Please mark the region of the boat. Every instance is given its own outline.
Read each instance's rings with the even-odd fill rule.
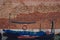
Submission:
[[[27,38],[32,39],[41,39],[41,38],[45,40],[45,39],[48,40],[46,39],[50,40],[51,39],[52,40],[54,38],[53,27],[53,22],[52,20],[52,24],[51,33],[49,34],[45,33],[47,32],[41,31],[36,32],[32,31],[28,31],[24,30],[23,31],[16,29],[18,30],[8,29],[3,29],[4,33],[7,34],[8,37],[16,37],[20,39],[29,39]]]

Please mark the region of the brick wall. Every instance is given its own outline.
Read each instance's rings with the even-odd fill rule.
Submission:
[[[27,21],[25,22],[31,21],[35,21],[37,23],[30,24],[21,24],[13,23],[9,22],[9,19],[5,18],[0,18],[0,29],[5,29],[3,28],[7,29],[5,28],[16,29],[23,29],[21,28],[25,26],[24,25],[28,26],[27,27],[27,29],[40,29],[40,25],[42,29],[50,29],[51,27],[51,21],[53,18],[54,22],[54,26],[57,30],[58,29],[60,28],[60,15],[59,17],[60,13],[51,13],[47,14],[49,13],[45,14],[42,13],[42,16],[41,13],[39,14],[40,13],[36,14],[38,13],[33,14],[22,14],[25,16],[17,16],[20,18],[15,17],[17,18],[11,20],[19,21]],[[31,15],[31,16],[30,17],[30,15]],[[55,16],[54,17],[54,15],[55,15]],[[27,17],[28,17],[28,18],[27,19]],[[39,18],[38,19],[38,17],[39,17]],[[32,18],[32,19],[31,20],[31,18]],[[21,19],[22,20],[20,20],[20,19]]]

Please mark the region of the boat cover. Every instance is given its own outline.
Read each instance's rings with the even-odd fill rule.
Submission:
[[[28,31],[19,31],[7,30],[2,30],[6,33],[12,35],[23,36],[27,36],[25,35],[32,36],[45,36],[47,34],[43,31],[36,32]]]

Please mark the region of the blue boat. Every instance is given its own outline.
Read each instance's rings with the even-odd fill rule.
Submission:
[[[40,36],[45,36],[47,34],[45,32],[41,31],[37,32],[27,31],[19,31],[7,30],[3,30],[5,33],[18,36],[26,36],[24,35],[31,36],[37,36],[35,37]]]

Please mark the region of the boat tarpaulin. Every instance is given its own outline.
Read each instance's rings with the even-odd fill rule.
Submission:
[[[28,31],[17,31],[7,30],[3,30],[4,32],[8,34],[20,36],[25,36],[23,35],[27,36],[25,35],[32,36],[45,36],[47,34],[43,31],[36,32]]]

